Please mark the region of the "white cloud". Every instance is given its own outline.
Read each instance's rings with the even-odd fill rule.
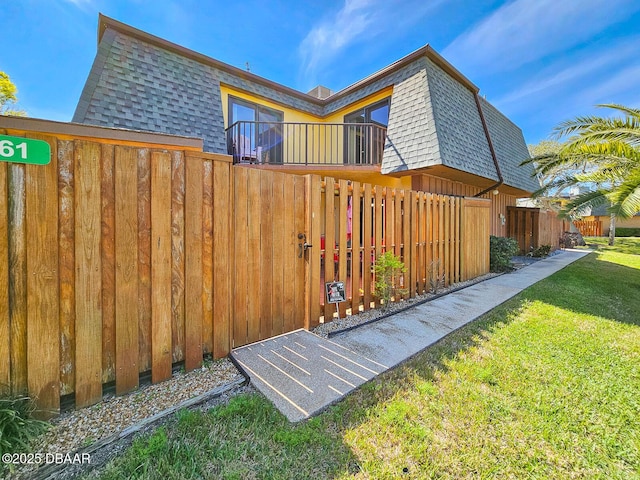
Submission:
[[[591,105],[607,103],[618,103],[627,105],[637,107],[638,103],[629,103],[629,99],[633,98],[637,98],[637,86],[640,81],[640,63],[639,63],[617,71],[613,74],[604,78],[603,80],[596,84],[579,92],[578,97],[581,103],[587,105]]]
[[[298,50],[302,60],[302,73],[308,79],[314,77],[316,72],[333,61],[348,47],[359,42],[367,42],[384,33],[388,35],[394,32],[400,32],[422,19],[426,13],[440,5],[444,0],[426,2],[422,0],[379,2],[375,0],[345,0],[341,9],[325,17],[312,28],[301,43]]]
[[[95,2],[94,0],[64,0],[64,1],[73,5],[79,8],[84,11],[90,10],[93,9]]]
[[[615,0],[535,0],[516,0],[503,6],[459,36],[443,50],[443,56],[464,71],[475,69],[495,72],[512,70],[531,62],[576,46],[612,25],[627,18],[631,12],[640,10],[640,2],[634,2]]]
[[[348,45],[358,39],[361,34],[372,24],[376,14],[375,2],[371,0],[346,0],[344,6],[334,15],[312,28],[300,45],[300,52],[303,58],[303,67],[306,74],[312,74],[318,67],[327,62]]]
[[[640,49],[640,38],[624,39],[624,42],[611,45],[603,51],[588,50],[582,59],[565,57],[554,63],[537,74],[526,83],[494,101],[498,108],[512,110],[521,110],[519,104],[528,106],[527,101],[539,102],[543,99],[560,93],[569,89],[575,90],[575,85],[592,82],[597,79],[611,75],[612,71],[622,68],[626,65],[637,63],[637,53]]]

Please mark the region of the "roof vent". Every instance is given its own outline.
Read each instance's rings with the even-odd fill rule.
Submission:
[[[332,91],[326,87],[319,85],[307,93],[307,94],[317,98],[320,99],[325,99],[332,95]]]

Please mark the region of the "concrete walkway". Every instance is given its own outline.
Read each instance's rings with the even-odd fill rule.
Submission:
[[[561,253],[540,261],[514,272],[490,279],[415,307],[387,318],[335,336],[329,341],[303,330],[294,332],[233,350],[231,358],[250,378],[252,383],[292,422],[303,420],[321,411],[367,381],[386,370],[394,367],[436,342],[451,332],[472,321],[511,298],[526,288],[554,273],[589,253],[581,250],[566,250]]]

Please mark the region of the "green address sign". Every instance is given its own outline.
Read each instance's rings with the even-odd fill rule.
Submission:
[[[41,165],[49,164],[51,160],[51,152],[50,145],[45,141],[12,136],[0,135],[0,161]]]

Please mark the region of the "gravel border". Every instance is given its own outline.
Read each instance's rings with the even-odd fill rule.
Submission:
[[[489,273],[464,282],[460,282],[441,289],[436,293],[428,293],[411,298],[391,303],[387,309],[373,309],[353,315],[349,315],[344,318],[336,319],[328,323],[322,323],[311,331],[324,338],[330,338],[334,336],[383,319],[454,292],[458,291],[486,280],[503,274],[501,273]]]
[[[33,465],[19,465],[14,472],[9,472],[10,478],[27,479],[62,478],[72,478],[82,470],[95,468],[94,455],[96,459],[105,456],[101,451],[111,449],[114,442],[121,442],[144,430],[165,420],[179,409],[193,407],[210,401],[246,384],[247,380],[228,359],[224,358],[216,361],[205,361],[203,367],[187,373],[183,371],[175,372],[171,379],[152,385],[143,385],[138,389],[123,396],[105,395],[102,401],[94,406],[66,412],[51,421],[52,427],[35,441],[31,452],[46,454],[79,454],[86,453],[91,455],[91,465]]]
[[[446,288],[440,289],[437,294],[432,293],[428,293],[409,299],[391,303],[386,310],[378,309],[374,309],[334,320],[328,323],[322,323],[311,331],[324,338],[329,338],[365,325],[370,324],[449,294],[455,292],[497,276],[510,273],[508,272],[500,273],[489,273],[464,282],[455,283]],[[549,257],[562,253],[563,251],[559,249],[552,252],[546,257],[517,256],[512,258],[513,270],[518,270],[532,264]]]

